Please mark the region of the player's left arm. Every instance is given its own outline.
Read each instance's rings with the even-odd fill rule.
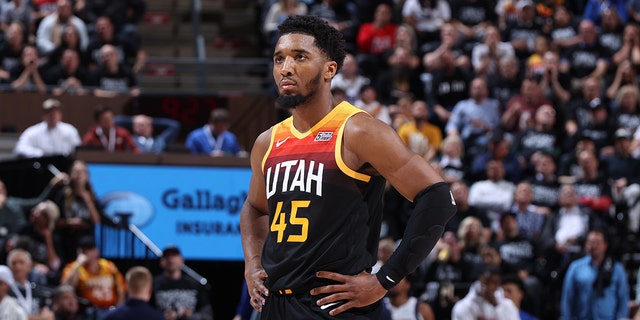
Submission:
[[[449,187],[425,159],[409,150],[391,127],[365,114],[358,114],[351,118],[345,128],[342,155],[345,162],[349,167],[356,170],[367,163],[377,170],[399,192],[405,197],[414,201],[415,207],[411,215],[401,244],[391,258],[375,276],[365,272],[356,275],[344,275],[333,272],[320,271],[316,276],[336,281],[339,283],[311,289],[311,295],[330,294],[316,302],[320,306],[338,302],[339,306],[329,312],[333,316],[352,308],[367,306],[383,298],[387,291],[408,274],[414,271],[431,250],[443,232],[445,224],[455,212],[455,206],[449,191]]]

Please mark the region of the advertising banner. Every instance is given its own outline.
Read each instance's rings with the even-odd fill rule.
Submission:
[[[239,261],[243,260],[240,233],[240,211],[247,195],[251,171],[249,167],[218,167],[89,163],[88,167],[90,176],[95,192],[103,206],[105,214],[115,220],[121,219],[122,215],[128,215],[131,223],[138,227],[153,243],[161,249],[169,245],[175,245],[179,247],[185,259],[198,260],[210,260]]]

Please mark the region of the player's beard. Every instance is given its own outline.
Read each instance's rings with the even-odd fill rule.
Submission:
[[[281,107],[287,109],[292,109],[309,101],[316,93],[318,89],[318,85],[321,77],[320,73],[319,73],[304,87],[309,90],[309,94],[305,95],[299,93],[292,95],[286,95],[280,94],[277,99],[277,104]]]

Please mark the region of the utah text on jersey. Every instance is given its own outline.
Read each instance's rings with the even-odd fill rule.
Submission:
[[[266,171],[266,184],[267,200],[278,191],[278,185],[282,186],[280,192],[288,192],[297,190],[301,192],[314,193],[318,196],[322,196],[322,184],[324,164],[312,160],[307,163],[304,159],[298,160],[290,160],[275,164],[275,168],[269,167]],[[291,174],[293,178],[289,184]]]

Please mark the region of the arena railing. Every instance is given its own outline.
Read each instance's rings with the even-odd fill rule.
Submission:
[[[149,57],[145,66],[139,75],[140,88],[143,94],[227,94],[232,93],[255,94],[268,94],[271,87],[271,79],[269,67],[271,61],[266,58],[245,58],[225,57],[201,59],[194,57],[179,57],[175,58],[155,57]]]

